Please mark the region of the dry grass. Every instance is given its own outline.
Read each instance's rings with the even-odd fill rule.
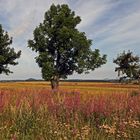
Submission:
[[[137,85],[128,84],[110,83],[88,82],[60,82],[60,90],[67,91],[77,91],[83,94],[98,94],[121,93],[130,93],[130,92],[139,90],[139,86]],[[50,82],[7,82],[3,83],[0,83],[0,89],[10,89],[14,90],[15,89],[19,89],[19,90],[23,88],[36,89],[45,89],[49,90],[51,89]]]
[[[12,82],[10,83],[0,83],[0,140],[24,140],[28,139],[33,140],[96,140],[115,140],[119,139],[126,140],[132,139],[139,140],[140,136],[140,94],[138,85],[125,85],[110,83],[102,83],[80,82],[60,82],[60,91],[56,94],[51,94],[50,86],[50,82]]]

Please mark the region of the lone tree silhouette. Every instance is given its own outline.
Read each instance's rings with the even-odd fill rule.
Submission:
[[[50,8],[45,14],[43,23],[40,23],[40,25],[36,27],[33,33],[34,35],[34,39],[28,41],[28,47],[29,47],[34,51],[36,51],[39,55],[35,58],[37,63],[42,70],[42,76],[45,80],[49,80],[51,81],[52,89],[57,89],[59,85],[59,79],[62,78],[67,78],[68,75],[72,75],[74,71],[80,74],[84,72],[88,74],[89,70],[93,70],[97,68],[106,63],[106,55],[100,56],[99,50],[97,49],[93,50],[89,47],[92,45],[92,41],[86,37],[85,33],[83,32],[79,32],[77,28],[76,29],[77,24],[79,24],[81,20],[79,16],[75,16],[75,12],[71,11],[68,6],[66,4],[54,6],[56,5],[52,4]]]
[[[140,78],[140,57],[138,56],[132,55],[134,54],[130,51],[127,52],[123,51],[123,53],[119,54],[118,54],[117,58],[113,60],[114,63],[118,65],[119,66],[115,68],[115,72],[116,71],[118,72],[118,76],[123,76],[121,77],[120,78],[120,79],[125,78],[127,78],[139,80]]]
[[[12,73],[14,72],[10,71],[8,66],[11,65],[16,65],[19,63],[14,61],[16,60],[16,59],[20,57],[21,53],[21,51],[19,51],[16,53],[14,49],[15,48],[10,48],[10,46],[12,43],[12,38],[10,38],[7,32],[6,32],[2,29],[2,25],[0,23],[0,74],[5,73],[3,74],[9,75],[7,74]]]

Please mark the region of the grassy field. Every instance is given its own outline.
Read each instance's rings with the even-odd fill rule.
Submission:
[[[125,84],[114,83],[98,82],[60,82],[60,90],[73,91],[78,91],[85,94],[87,93],[91,94],[102,93],[129,93],[136,90],[139,90],[139,85]],[[22,88],[37,89],[35,88],[40,89],[44,88],[49,90],[51,89],[50,82],[6,82],[8,83],[4,82],[6,83],[0,83],[0,89],[20,89]]]
[[[46,82],[18,82],[8,83],[0,83],[0,140],[122,140],[127,140],[131,139],[135,140],[139,140],[140,136],[140,94],[138,85],[132,85],[113,83],[102,83],[80,82],[60,82],[60,91],[55,94],[52,93],[50,87],[50,83]]]

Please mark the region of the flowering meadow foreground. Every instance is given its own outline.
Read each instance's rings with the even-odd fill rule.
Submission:
[[[26,86],[22,83],[20,89],[14,82],[13,87],[8,84],[7,88],[5,83],[0,84],[0,140],[118,140],[130,140],[128,139],[139,140],[140,138],[140,93],[138,87],[125,85],[118,85],[118,86],[111,84],[109,88],[107,84],[99,84],[87,85],[88,91],[92,86],[92,92],[85,91],[85,95],[82,89],[83,85],[81,84],[81,92],[77,90],[74,91],[70,86],[65,90],[60,90],[56,95],[52,94],[50,89],[42,86],[37,87],[30,83],[26,84]],[[97,94],[96,88],[100,89]],[[119,92],[122,88],[123,93]],[[106,92],[103,95],[103,89]],[[80,84],[76,84],[77,88]],[[109,94],[106,93],[109,91]]]

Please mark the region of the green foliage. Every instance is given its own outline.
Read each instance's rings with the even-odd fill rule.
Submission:
[[[28,41],[28,47],[29,47],[34,51],[38,52],[39,56],[36,57],[36,61],[38,64],[42,69],[42,77],[46,80],[50,80],[55,78],[53,77],[62,78],[67,78],[67,76],[73,74],[74,71],[80,74],[84,72],[88,74],[89,70],[93,70],[97,68],[106,63],[106,55],[100,56],[100,54],[99,50],[91,50],[90,46],[92,45],[92,41],[86,37],[85,33],[83,32],[79,32],[77,28],[76,29],[77,24],[79,24],[81,20],[79,16],[75,16],[75,13],[69,9],[68,5],[62,4],[64,5],[59,5],[55,6],[53,3],[50,8],[45,14],[43,23],[39,23],[41,24],[34,30],[34,39]]]
[[[131,51],[129,51],[126,53],[124,50],[124,52],[118,55],[116,59],[115,58],[113,62],[119,66],[115,68],[115,72],[116,71],[118,72],[118,76],[122,75],[127,78],[134,79],[139,79],[140,77],[140,57],[136,56],[135,57]]]
[[[140,95],[140,92],[138,91],[132,91],[130,95],[131,97],[138,96]]]
[[[21,51],[19,51],[16,53],[14,49],[15,48],[11,48],[8,46],[12,44],[12,38],[9,38],[9,36],[7,32],[4,32],[3,28],[2,30],[2,26],[0,23],[0,74],[5,73],[7,76],[9,73],[13,73],[9,70],[8,65],[16,65],[19,63],[14,61],[21,56]]]

